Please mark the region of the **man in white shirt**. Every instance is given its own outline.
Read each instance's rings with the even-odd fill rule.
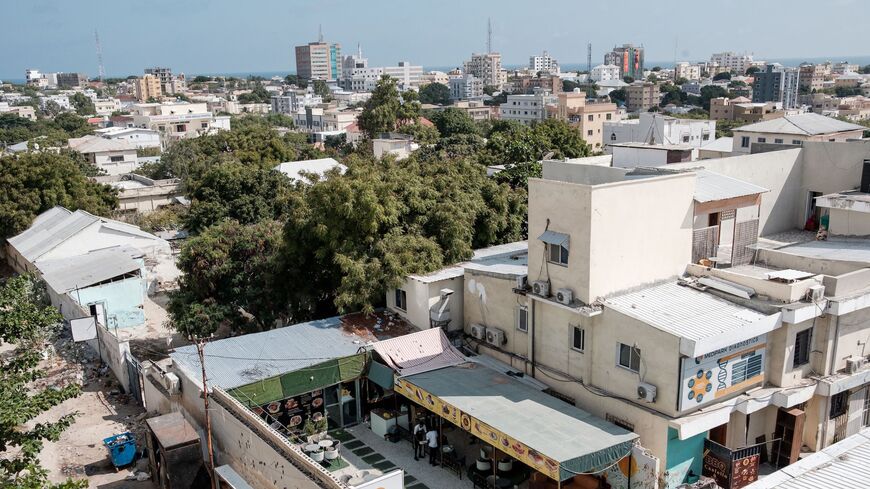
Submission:
[[[430,465],[437,465],[436,460],[436,455],[438,451],[439,442],[438,439],[438,434],[437,430],[433,427],[430,431],[426,433],[426,439],[430,457]]]
[[[415,425],[413,432],[414,446],[415,451],[414,456],[415,461],[425,457],[425,448],[427,443],[426,438],[427,429],[422,419]]]

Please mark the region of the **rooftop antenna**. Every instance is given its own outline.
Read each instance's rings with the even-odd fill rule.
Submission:
[[[587,73],[591,74],[592,64],[592,45],[590,41],[587,45]]]
[[[492,35],[491,18],[488,18],[487,33],[487,54],[492,53]]]
[[[319,24],[318,29],[318,41],[319,43],[323,43],[323,37],[322,28],[322,24]]]
[[[361,60],[362,56],[362,52],[361,45],[362,44],[358,43],[358,56]]]
[[[95,28],[94,35],[95,33],[95,39],[96,51],[98,63],[98,67],[99,81],[102,83],[105,75],[104,69],[102,52],[101,45],[97,29]]]

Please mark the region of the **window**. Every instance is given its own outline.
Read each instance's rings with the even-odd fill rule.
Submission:
[[[593,115],[591,114],[589,114],[587,120],[589,121],[593,121]]]
[[[208,123],[206,122],[202,122],[201,124],[201,128],[203,129],[207,129],[208,127]]]
[[[407,311],[407,303],[406,292],[401,289],[395,289],[395,304],[397,308],[403,311]]]
[[[811,348],[811,340],[812,328],[807,329],[796,333],[795,342],[793,364],[793,369],[809,363],[809,356]]]
[[[612,116],[610,113],[607,113],[606,116],[606,120],[611,120]]]
[[[618,365],[635,372],[638,372],[640,368],[640,350],[635,347],[621,343],[618,343]]]
[[[801,145],[802,143],[802,141],[798,140],[792,140],[792,144],[795,145]]]
[[[762,137],[759,137],[758,140],[759,143],[766,143],[766,138]]]
[[[774,141],[775,144],[783,144],[783,139],[777,138]]]
[[[177,126],[176,124],[176,132],[186,132],[186,125],[182,124],[178,124]]]
[[[849,391],[847,390],[842,392],[835,395],[831,396],[831,405],[829,418],[834,419],[848,412],[848,407]]]
[[[611,142],[612,141],[616,141],[617,138],[615,133],[612,133],[610,137]]]
[[[589,129],[591,130],[587,130],[587,134],[588,136],[592,136],[593,134],[593,130]]]
[[[124,160],[124,156],[122,155],[120,156],[110,156],[110,161],[114,163],[119,162],[123,162]]]
[[[572,329],[572,349],[582,352],[585,350],[585,329],[575,326]]]
[[[749,146],[749,139],[751,139],[747,136],[743,136],[742,138],[741,136],[741,147],[744,148],[748,148]]]
[[[568,264],[569,249],[565,245],[555,244],[547,244],[548,248],[548,262],[564,265]]]
[[[704,133],[702,136],[702,140],[704,141],[708,141],[710,137],[709,133]]]
[[[687,135],[686,135],[682,137],[682,142],[684,143],[688,143],[690,139],[691,138]]]
[[[517,317],[517,330],[524,332],[528,332],[528,310],[527,306],[518,306]]]

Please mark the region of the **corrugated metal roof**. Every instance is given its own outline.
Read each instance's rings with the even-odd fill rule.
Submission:
[[[340,173],[344,173],[348,168],[336,160],[332,158],[317,159],[289,162],[284,162],[276,166],[273,170],[283,173],[293,180],[306,181],[302,174],[303,172],[315,174],[322,178],[326,172],[334,168],[339,168]]]
[[[779,134],[812,135],[816,135],[848,131],[863,130],[863,126],[845,122],[834,118],[813,113],[803,113],[805,114],[788,115],[735,128],[734,132],[753,132]]]
[[[726,346],[744,339],[754,337],[773,329],[770,325],[776,325],[777,314],[768,316],[704,292],[673,282],[669,282],[605,299],[606,306],[687,341],[681,343],[681,351],[684,343],[693,348],[697,345],[710,345],[705,340],[724,340]],[[767,331],[751,327],[759,324],[764,325]],[[696,356],[697,351],[690,352],[682,351],[687,355]]]
[[[129,273],[141,270],[142,266],[141,252],[129,247],[122,247],[95,251],[70,259],[62,259],[42,261],[38,262],[37,266],[42,273],[44,279],[55,292],[62,293],[85,287]]]
[[[91,153],[110,152],[131,151],[136,150],[137,146],[133,141],[125,139],[113,139],[96,136],[85,136],[80,138],[71,138],[68,142],[70,149],[77,151],[83,154]]]
[[[546,230],[537,239],[549,244],[557,245],[566,244],[566,247],[570,239],[569,235],[550,230]]]
[[[696,186],[694,196],[695,201],[701,203],[758,194],[767,192],[770,190],[745,181],[737,179],[707,170],[701,169],[695,170],[696,176]]]
[[[456,348],[452,346],[441,328],[432,328],[426,330],[374,343],[372,347],[381,357],[386,364],[398,372],[401,376],[419,373],[463,363],[468,360]]]
[[[810,241],[787,246],[777,249],[783,252],[816,259],[827,260],[870,263],[870,241],[863,239],[847,240],[833,239],[829,239],[825,241]]]
[[[638,435],[617,426],[574,406],[524,384],[513,378],[474,362],[409,376],[405,380],[478,420],[538,452],[560,463],[563,479],[572,475],[567,471],[581,472],[601,469],[626,456]]]
[[[746,489],[789,489],[866,488],[870,486],[870,428],[864,428],[860,432],[767,476],[762,479],[747,486]]]
[[[211,382],[225,389],[231,389],[274,376],[294,371],[333,359],[354,355],[366,344],[366,339],[344,329],[340,317],[332,317],[246,335],[214,341],[205,346],[207,376]],[[196,347],[191,344],[177,349],[169,356],[192,378],[201,383],[201,368]]]
[[[100,219],[96,216],[81,210],[71,212],[66,209],[57,207],[47,211],[38,217],[30,228],[16,236],[9,239],[9,243],[23,256],[30,262],[34,262],[41,256]]]

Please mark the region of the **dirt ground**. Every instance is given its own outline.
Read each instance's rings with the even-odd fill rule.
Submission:
[[[82,394],[61,404],[42,414],[34,421],[51,420],[72,412],[79,412],[78,416],[72,426],[65,431],[58,442],[45,444],[40,456],[43,466],[49,471],[51,481],[59,482],[68,478],[87,479],[91,488],[109,489],[120,488],[145,489],[157,488],[151,481],[124,480],[139,469],[148,472],[147,458],[129,467],[116,470],[109,459],[107,449],[103,446],[102,439],[115,434],[131,431],[137,436],[137,450],[143,448],[144,410],[134,400],[119,391],[117,382],[108,368],[101,368],[95,354],[85,346],[73,344],[68,338],[56,341],[54,350],[44,362],[49,376],[42,382],[58,385],[68,382],[78,382],[82,384]]]

